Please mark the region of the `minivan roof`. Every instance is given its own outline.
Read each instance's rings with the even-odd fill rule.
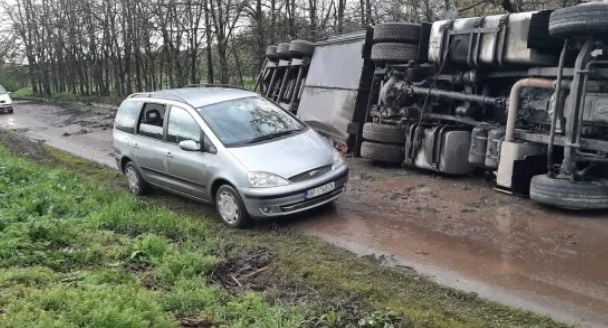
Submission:
[[[185,103],[195,108],[201,107],[226,101],[255,96],[259,95],[256,93],[236,88],[222,87],[186,87],[184,88],[163,90],[151,92],[136,93],[129,96],[129,98],[161,98]]]

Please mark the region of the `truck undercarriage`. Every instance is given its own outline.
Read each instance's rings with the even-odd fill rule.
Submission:
[[[495,172],[497,190],[526,195],[541,203],[565,208],[582,209],[608,208],[608,87],[608,45],[605,34],[608,30],[608,3],[592,2],[564,9],[437,21],[431,24],[385,23],[368,30],[360,53],[359,74],[357,99],[349,103],[353,110],[349,112],[352,124],[347,127],[353,138],[341,140],[363,158],[425,169],[451,175],[464,175],[479,171]],[[317,45],[311,64],[311,71],[324,62],[315,56],[327,56]],[[325,103],[326,111],[344,107],[344,102],[337,98],[335,103]],[[306,117],[311,110],[310,105],[298,107],[298,114]],[[303,94],[299,104],[311,103]],[[309,73],[307,79],[315,79],[314,74]]]

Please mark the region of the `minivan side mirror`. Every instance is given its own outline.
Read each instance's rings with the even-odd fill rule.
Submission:
[[[201,149],[201,144],[193,140],[184,140],[179,143],[179,147],[184,150],[187,151],[200,151]]]

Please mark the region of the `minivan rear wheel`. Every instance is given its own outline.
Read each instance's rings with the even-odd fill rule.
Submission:
[[[216,192],[215,199],[216,208],[218,213],[224,222],[226,224],[231,227],[240,228],[248,226],[250,223],[250,218],[239,194],[232,186],[226,184],[221,186],[220,186]]]
[[[147,193],[149,189],[149,185],[145,181],[139,171],[137,167],[131,162],[130,162],[125,165],[124,171],[125,177],[126,175],[129,190],[134,194],[139,196],[143,195]]]

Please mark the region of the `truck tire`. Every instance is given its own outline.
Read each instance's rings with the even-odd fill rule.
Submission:
[[[363,142],[361,145],[360,154],[362,158],[370,159],[375,161],[388,163],[395,164],[400,164],[404,159],[404,146],[398,145],[387,144],[368,142]]]
[[[405,63],[416,59],[417,55],[417,46],[415,45],[399,43],[379,43],[372,46],[371,55],[371,60],[377,62],[384,62]]]
[[[389,22],[374,26],[373,39],[374,43],[387,42],[398,42],[403,43],[418,44],[420,37],[420,25],[416,24],[399,22]]]
[[[608,3],[604,2],[590,2],[574,6],[555,10],[551,14],[549,22],[549,32],[552,36],[563,37],[601,35],[608,32]]]
[[[530,198],[540,203],[562,208],[583,210],[608,208],[608,181],[604,180],[586,181],[573,181],[548,177],[546,174],[533,176],[530,186]]]
[[[380,142],[387,143],[393,143],[404,144],[405,140],[405,130],[402,126],[384,124],[372,123],[364,123],[363,128],[362,135],[364,140]]]
[[[304,40],[292,40],[289,46],[289,52],[290,52],[292,56],[305,56],[309,57],[313,55],[315,44],[312,42]]]
[[[277,51],[277,46],[273,45],[271,45],[266,48],[266,52],[265,53],[266,57],[270,59],[271,60],[275,60],[278,58]]]
[[[288,59],[292,56],[291,55],[289,51],[289,43],[280,43],[277,45],[277,49],[276,52],[279,58],[284,59]]]

